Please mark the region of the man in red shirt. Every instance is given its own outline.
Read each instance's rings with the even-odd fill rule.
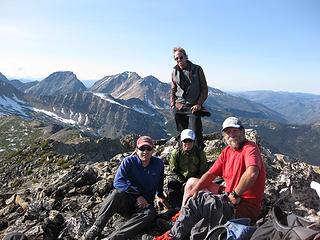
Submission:
[[[223,150],[213,165],[200,179],[194,178],[189,179],[186,186],[187,195],[190,199],[182,209],[181,214],[172,228],[161,237],[156,237],[153,239],[183,239],[192,229],[194,225],[202,219],[210,218],[209,225],[216,224],[216,218],[220,217],[219,213],[215,211],[219,206],[226,209],[231,205],[233,212],[235,218],[250,218],[253,222],[257,220],[260,214],[264,193],[266,173],[263,161],[260,152],[259,147],[253,142],[246,140],[245,135],[245,130],[239,119],[235,117],[229,117],[223,123],[222,129],[223,137],[228,146]],[[222,177],[225,182],[225,188],[224,190],[227,195],[227,205],[222,198],[217,198],[219,186],[212,181],[218,176]],[[222,212],[222,216],[227,215]],[[216,206],[212,207],[213,203]],[[208,211],[207,209],[213,209]]]

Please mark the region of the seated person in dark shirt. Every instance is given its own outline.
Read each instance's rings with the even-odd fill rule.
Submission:
[[[147,136],[142,136],[137,141],[136,148],[134,154],[124,159],[118,169],[115,176],[114,183],[114,190],[108,196],[102,205],[98,213],[95,223],[86,233],[82,238],[86,240],[96,239],[101,233],[110,218],[116,213],[118,213],[124,216],[129,216],[128,220],[118,229],[111,234],[107,239],[128,239],[147,227],[152,223],[156,216],[156,212],[153,204],[156,193],[159,202],[164,201],[163,192],[164,166],[163,161],[156,157],[152,156],[154,145],[153,140]]]

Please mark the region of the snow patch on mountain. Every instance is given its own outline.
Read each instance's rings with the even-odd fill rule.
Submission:
[[[85,116],[85,120],[84,124],[86,127],[89,123],[89,118],[87,114]]]
[[[57,120],[65,123],[68,124],[76,125],[77,123],[77,122],[71,119],[67,119],[63,118],[52,112],[42,109],[32,108],[34,111],[43,113]]]
[[[144,109],[139,107],[135,105],[133,106],[133,110],[134,110],[138,112],[143,114],[147,114],[148,116],[148,114]]]
[[[114,104],[116,104],[120,106],[124,107],[128,109],[129,109],[131,108],[127,106],[119,103],[111,99],[103,93],[93,93],[94,95],[99,97],[104,100]]]
[[[124,91],[120,94],[117,96],[116,97],[116,98],[120,98],[126,94],[128,91],[129,93],[133,91],[131,90],[133,90],[137,87],[135,86],[131,86],[131,87]]]
[[[21,115],[26,116],[28,115],[23,111],[24,107],[20,105],[22,104],[26,104],[26,103],[20,100],[19,100],[14,94],[13,99],[6,96],[0,96],[0,110],[2,110],[8,112],[19,112]]]

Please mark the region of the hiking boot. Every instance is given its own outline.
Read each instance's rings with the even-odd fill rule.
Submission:
[[[84,234],[83,239],[86,240],[93,240],[98,239],[96,238],[100,236],[102,230],[96,225],[94,225]]]
[[[174,215],[172,216],[170,220],[166,220],[162,218],[160,218],[156,219],[156,224],[159,229],[163,231],[167,231],[171,229],[176,221],[180,215],[180,211],[179,211]]]
[[[142,236],[141,240],[153,240],[154,237],[150,235],[146,234],[142,235]]]
[[[178,211],[175,215],[171,217],[171,221],[172,223],[176,222],[176,221],[180,215],[180,211]]]
[[[152,239],[155,240],[173,240],[173,238],[171,236],[169,231],[165,232],[163,235],[159,236],[156,236]]]
[[[157,220],[156,218],[156,226],[162,231],[167,231],[171,229],[173,225],[173,222],[170,220],[166,220],[162,218],[158,218]]]
[[[142,236],[142,240],[172,240],[174,239],[170,236],[169,231],[165,232],[163,235],[157,236],[154,237],[147,234],[145,234]]]

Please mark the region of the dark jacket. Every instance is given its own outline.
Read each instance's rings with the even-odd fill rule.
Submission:
[[[202,68],[198,65],[194,64],[190,61],[187,62],[188,65],[187,68],[183,70],[177,65],[174,68],[172,75],[171,91],[170,102],[170,106],[175,106],[180,110],[184,105],[188,105],[192,106],[196,104],[202,105],[206,99],[208,95],[208,88],[205,76]]]
[[[122,161],[116,173],[114,181],[114,186],[115,188],[129,193],[137,196],[143,196],[149,203],[153,203],[156,192],[159,197],[163,197],[164,164],[163,161],[156,157],[151,157],[149,165],[143,168],[141,161],[137,155],[133,155],[126,158]]]

